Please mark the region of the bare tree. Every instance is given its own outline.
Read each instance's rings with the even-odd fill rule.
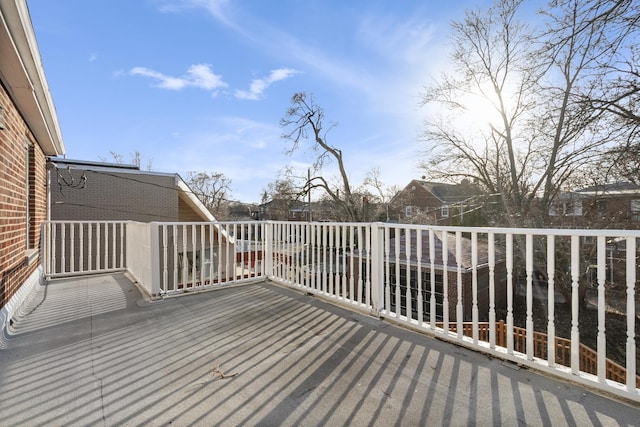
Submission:
[[[327,197],[335,203],[339,218],[351,221],[365,221],[365,200],[362,195],[353,191],[346,169],[342,150],[326,141],[328,132],[335,127],[335,123],[325,123],[325,114],[322,108],[315,103],[312,95],[304,93],[295,93],[292,98],[290,107],[281,121],[281,127],[285,128],[282,138],[292,143],[286,154],[290,155],[308,143],[312,151],[318,153],[310,170],[310,175],[305,182],[304,193],[317,189],[321,189],[326,193]],[[330,162],[335,162],[340,173],[336,183],[333,183],[322,175],[322,167]]]
[[[377,167],[369,171],[363,183],[363,189],[368,194],[369,209],[368,216],[371,218],[381,219],[387,222],[390,220],[390,212],[391,202],[395,195],[400,191],[400,187],[396,185],[388,186],[385,185],[381,178],[380,168]],[[373,189],[370,194],[368,188]]]
[[[597,72],[601,53],[609,43],[605,26],[588,24],[591,15],[578,12],[581,1],[551,2],[544,13],[546,28],[532,28],[522,23],[519,18],[524,2],[520,0],[502,0],[484,12],[477,10],[467,12],[463,20],[453,23],[452,72],[444,75],[424,92],[423,104],[438,108],[441,112],[428,118],[424,135],[431,157],[425,164],[430,173],[449,178],[470,178],[483,186],[488,193],[500,195],[501,215],[493,219],[496,223],[510,226],[539,225],[556,195],[574,173],[594,161],[619,134],[603,126],[602,113],[582,103],[582,97],[592,91],[596,81],[605,77]],[[466,101],[473,95],[484,100],[484,105],[494,113],[493,119],[469,133],[469,123],[462,131],[460,125],[472,110]]]
[[[581,100],[587,107],[603,113],[607,119],[606,126],[618,132],[616,142],[605,154],[599,167],[601,182],[625,180],[635,183],[640,182],[640,165],[638,158],[640,151],[640,70],[639,66],[640,50],[637,43],[640,31],[640,2],[633,0],[617,0],[613,1],[593,0],[583,0],[575,9],[577,14],[581,14],[584,24],[575,31],[585,33],[592,27],[602,27],[606,42],[598,53],[595,74],[604,78],[594,79],[594,84],[590,91],[580,93]],[[566,8],[573,4],[568,0],[558,1],[559,5]]]
[[[499,194],[500,208],[491,219],[496,225],[519,226],[539,226],[545,224],[549,210],[560,192],[585,179],[607,179],[607,174],[586,173],[608,164],[613,171],[625,158],[629,176],[638,171],[632,148],[637,140],[637,62],[633,53],[637,42],[633,28],[638,22],[638,2],[629,0],[551,0],[539,14],[539,27],[528,26],[519,19],[531,4],[521,0],[501,0],[484,12],[477,9],[466,13],[464,19],[453,23],[451,70],[424,91],[424,104],[439,111],[428,118],[424,136],[431,158],[424,164],[430,173],[445,178],[471,178],[481,184],[489,194]],[[469,116],[474,110],[468,101],[472,95],[484,100],[484,106],[494,113],[490,121],[474,125]],[[569,296],[571,281],[566,272],[558,271],[556,277],[557,289]],[[568,261],[566,251],[558,250],[556,268]],[[525,256],[522,242],[516,242],[520,260]],[[587,266],[592,253],[582,251],[583,263]],[[586,287],[582,276],[581,291]]]
[[[269,203],[269,214],[267,219],[282,220],[288,220],[291,209],[302,201],[304,197],[304,191],[305,181],[301,182],[302,177],[296,177],[290,168],[287,168],[280,173],[276,179],[268,184],[263,190],[263,204]]]
[[[193,192],[217,219],[226,219],[228,215],[229,200],[231,196],[231,180],[221,173],[215,172],[201,172],[189,171],[187,177],[187,183]]]
[[[130,153],[130,159],[129,164],[134,165],[141,169],[144,158],[140,151],[134,149],[134,152]],[[115,163],[120,164],[125,164],[124,155],[116,151],[110,150],[109,153]],[[153,164],[152,159],[148,159],[146,163],[146,171],[152,171]],[[100,161],[107,162],[106,158],[100,156]]]

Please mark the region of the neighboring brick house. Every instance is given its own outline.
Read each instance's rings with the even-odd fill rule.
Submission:
[[[40,243],[41,223],[47,219],[47,189],[46,156],[57,156],[66,153],[57,117],[44,72],[27,5],[24,0],[2,0],[0,4],[0,223],[0,328],[4,329],[32,288],[42,281],[42,269],[40,265]]]
[[[575,192],[560,194],[549,210],[548,225],[558,227],[572,227],[635,229],[640,228],[640,186],[626,182],[621,182],[584,188]]]
[[[435,225],[455,225],[468,224],[471,219],[477,216],[477,210],[478,202],[477,197],[481,195],[481,191],[479,187],[465,180],[459,184],[450,184],[433,182],[421,180],[413,180],[393,197],[390,203],[389,218],[390,222],[407,223],[417,223]],[[469,212],[473,212],[473,216],[467,214],[467,222],[464,214]]]
[[[52,220],[89,220],[93,221],[116,220],[129,220],[143,222],[157,221],[161,222],[174,221],[184,222],[205,221],[215,221],[214,217],[190,189],[178,174],[141,171],[136,165],[127,165],[49,158],[50,206]]]

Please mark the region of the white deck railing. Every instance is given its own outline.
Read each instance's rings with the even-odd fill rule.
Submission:
[[[45,275],[50,277],[107,272],[123,271],[126,267],[125,251],[127,234],[126,233],[126,222],[114,221],[93,222],[85,221],[52,221],[43,223],[42,243],[43,252],[42,259]]]
[[[638,320],[636,286],[639,231],[470,228],[361,223],[246,222],[214,223],[49,222],[45,224],[43,260],[47,276],[128,270],[150,295],[160,296],[266,279],[327,298],[334,302],[387,319],[502,358],[560,375],[640,402],[640,381],[636,375],[638,351],[635,337]]]

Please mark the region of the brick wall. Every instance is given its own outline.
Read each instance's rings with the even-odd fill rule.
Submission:
[[[38,144],[34,143],[34,138],[9,96],[4,86],[0,84],[0,104],[3,108],[2,113],[2,122],[5,129],[0,129],[0,307],[4,306],[37,267],[39,263],[39,256],[32,257],[30,263],[27,258],[27,250],[37,251],[39,248],[41,223],[46,217],[46,171],[45,156]],[[27,185],[29,185],[30,201],[27,200]],[[27,211],[29,215],[29,228],[27,224]],[[27,173],[27,163],[31,164]]]
[[[51,220],[83,220],[88,221],[111,220],[130,220],[143,222],[158,221],[178,221],[178,190],[175,184],[175,177],[171,175],[166,176],[140,173],[125,173],[62,168],[57,171],[54,167],[51,171]]]

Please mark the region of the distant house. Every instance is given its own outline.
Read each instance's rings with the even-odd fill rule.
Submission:
[[[482,194],[478,186],[465,180],[459,184],[450,184],[433,182],[421,180],[413,180],[393,197],[390,203],[389,214],[389,220],[393,222],[406,223],[406,222],[436,225],[459,225],[469,223],[477,214],[478,201],[475,199]]]
[[[46,156],[64,155],[65,151],[58,120],[49,90],[41,60],[27,5],[24,0],[2,0],[0,4],[0,213],[0,328],[4,328],[16,312],[32,288],[39,284],[43,276],[40,258],[41,226],[47,215],[47,187]]]
[[[463,321],[472,321],[473,281],[472,240],[461,236],[459,258],[457,252],[456,234],[446,233],[446,265],[443,259],[443,239],[439,232],[434,234],[434,292],[436,304],[436,316],[439,321],[446,317],[452,321],[456,321],[458,290],[457,279],[460,267],[462,283]],[[411,249],[407,263],[407,244],[405,236],[391,238],[389,246],[389,281],[391,301],[397,301],[396,292],[400,289],[401,313],[406,314],[406,298],[407,274],[410,274],[411,292],[411,305],[414,319],[417,315],[418,305],[418,250],[420,250],[420,271],[423,294],[423,312],[426,319],[430,311],[431,287],[431,260],[429,231],[423,230],[421,234],[421,248],[418,248],[416,233],[412,233],[409,244]],[[488,321],[489,293],[489,267],[488,246],[486,242],[478,241],[476,266],[477,276],[477,302],[479,309],[479,321]],[[506,307],[506,273],[503,250],[496,249],[495,260],[495,303],[497,309]],[[448,315],[444,310],[445,278],[448,303]],[[395,311],[395,303],[391,308]]]
[[[229,220],[234,221],[246,221],[255,220],[258,215],[259,209],[255,204],[238,202],[233,202],[229,204],[228,212]]]
[[[294,221],[310,221],[312,217],[310,212],[308,203],[292,200],[277,198],[261,204],[258,209],[258,216],[260,220],[271,220]],[[310,205],[313,208],[315,204]],[[315,221],[315,214],[313,218]]]
[[[640,227],[640,186],[626,182],[621,182],[584,188],[574,192],[564,193],[559,195],[549,209],[548,223],[553,226],[574,227],[586,227],[635,229]]]

